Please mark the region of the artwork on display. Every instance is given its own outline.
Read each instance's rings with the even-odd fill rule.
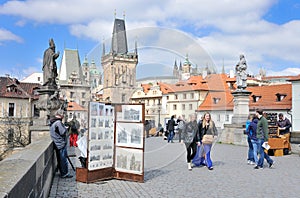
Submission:
[[[116,122],[116,145],[119,146],[125,146],[130,147],[143,148],[143,123],[128,123]]]
[[[122,109],[121,112],[117,112],[117,121],[132,122],[142,122],[142,105],[122,105]]]
[[[115,167],[116,171],[126,172],[130,173],[139,174],[143,174],[143,150],[139,149],[135,149],[127,148],[116,147],[116,160]]]
[[[144,181],[144,116],[143,112],[144,108],[143,104],[118,104],[114,105],[95,102],[90,102],[89,113],[89,119],[88,142],[87,148],[88,152],[87,163],[87,167],[88,171],[104,171],[102,175],[112,174],[111,177],[115,177],[119,179],[125,179],[139,181]],[[114,175],[112,171],[117,172],[121,172],[123,173]],[[134,178],[131,174],[135,174]]]
[[[108,167],[112,167],[113,163],[114,149],[114,118],[111,116],[114,116],[114,113],[110,113],[108,116],[105,112],[108,108],[109,112],[114,111],[114,108],[109,105],[107,106],[101,103],[95,102],[90,102],[90,116],[89,140],[88,149],[89,153],[88,162],[88,170],[94,170]]]

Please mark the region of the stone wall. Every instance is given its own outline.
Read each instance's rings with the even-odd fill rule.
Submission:
[[[17,151],[0,162],[0,197],[16,197],[20,198],[25,197],[42,197],[46,198],[49,194],[56,166],[56,158],[53,151],[53,145],[52,141],[49,136],[45,136],[34,142],[29,145],[23,149],[19,151]]]

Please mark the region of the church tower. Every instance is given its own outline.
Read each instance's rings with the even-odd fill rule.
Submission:
[[[103,102],[124,103],[129,103],[131,95],[135,89],[136,83],[136,66],[138,62],[137,46],[135,44],[135,48],[134,52],[128,52],[127,40],[126,33],[125,24],[125,20],[115,18],[112,36],[111,50],[107,55],[103,50],[102,55],[101,62],[103,69]]]

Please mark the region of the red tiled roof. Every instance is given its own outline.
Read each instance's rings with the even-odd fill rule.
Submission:
[[[15,98],[36,98],[39,96],[35,94],[35,89],[39,89],[41,85],[38,83],[29,83],[21,82],[14,78],[6,77],[0,77],[0,97]],[[10,89],[10,91],[8,91],[9,88],[13,88],[15,89]]]
[[[68,105],[67,111],[86,111],[86,109],[85,109],[77,103],[75,102],[69,102]]]
[[[249,97],[249,109],[254,109],[259,108],[272,110],[279,109],[291,109],[292,105],[292,90],[291,84],[282,84],[278,85],[263,86],[249,87],[246,89],[252,93]],[[209,91],[208,95],[200,106],[199,105],[198,111],[219,110],[233,110],[234,105],[233,102],[233,97],[230,91],[223,91],[217,92],[213,91]],[[284,99],[278,102],[276,94],[285,95]],[[254,102],[253,96],[258,96],[261,98],[256,102]],[[216,104],[216,99],[218,101]]]

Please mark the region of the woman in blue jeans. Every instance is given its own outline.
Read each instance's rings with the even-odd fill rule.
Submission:
[[[212,135],[213,137],[217,136],[217,130],[214,122],[211,118],[211,117],[210,113],[206,112],[203,117],[203,119],[202,124],[199,125],[200,137],[201,142],[202,142],[203,136],[206,135]],[[213,170],[213,164],[210,155],[211,153],[212,143],[203,143],[203,149],[204,147],[206,165],[209,170]]]

